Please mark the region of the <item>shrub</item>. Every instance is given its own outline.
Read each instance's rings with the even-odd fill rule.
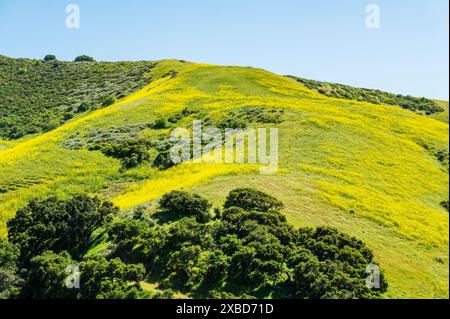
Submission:
[[[154,128],[157,129],[164,129],[169,127],[166,119],[164,118],[160,118],[156,120],[154,124]]]
[[[56,56],[54,55],[47,55],[44,57],[44,61],[52,61],[56,60]]]
[[[168,150],[166,151],[161,151],[155,159],[153,163],[153,167],[160,168],[158,169],[164,170],[169,168],[175,165],[170,156],[170,151]]]
[[[91,57],[86,55],[83,55],[76,57],[74,61],[75,62],[95,62],[95,60]]]
[[[10,243],[5,240],[0,238],[0,299],[14,298],[19,294],[23,281],[19,275],[19,265],[18,261],[19,255],[19,248],[11,243]]]
[[[103,107],[108,106],[114,104],[116,102],[116,98],[114,96],[111,96],[107,97],[103,100],[102,105]]]
[[[183,215],[192,216],[202,216],[210,210],[212,206],[206,199],[196,194],[192,194],[184,191],[173,191],[164,195],[161,199],[159,203],[161,208],[164,210]]]
[[[92,198],[82,195],[66,200],[61,200],[54,197],[40,201],[34,200],[29,203],[28,206],[18,211],[15,217],[8,221],[8,237],[11,243],[19,245],[21,252],[21,261],[26,263],[29,259],[47,250],[51,250],[57,253],[66,250],[74,256],[80,255],[88,247],[91,234],[93,230],[101,226],[110,220],[111,215],[117,212],[119,209],[109,202],[103,202],[96,198]]]
[[[239,207],[245,210],[254,210],[264,212],[271,210],[279,210],[283,208],[283,203],[271,196],[263,192],[254,189],[248,188],[239,188],[241,189],[236,189],[230,192],[225,202],[224,207],[227,208],[235,206],[235,207]]]
[[[148,143],[143,140],[129,140],[119,144],[104,145],[101,149],[104,154],[111,157],[116,158],[121,160],[123,168],[128,169],[133,168],[141,164],[150,160],[149,147]]]

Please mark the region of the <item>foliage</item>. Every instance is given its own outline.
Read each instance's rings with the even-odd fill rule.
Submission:
[[[160,207],[165,211],[187,216],[201,217],[207,215],[212,206],[206,199],[196,194],[192,194],[184,191],[173,191],[166,194],[161,198],[160,203]]]
[[[148,73],[156,64],[152,62],[125,62],[109,63],[105,62],[93,63],[76,63],[57,61],[49,55],[44,61],[25,59],[14,59],[0,56],[0,138],[16,139],[28,134],[32,134],[52,130],[73,117],[78,113],[97,108],[103,103],[103,107],[113,101],[106,97],[125,96],[143,87],[152,80]]]
[[[19,248],[11,243],[10,243],[5,240],[0,238],[0,299],[14,298],[18,296],[22,285],[23,281],[19,274],[19,261],[18,261],[20,252]]]
[[[24,264],[34,256],[38,255],[49,249],[57,253],[65,250],[71,253],[72,256],[76,257],[83,253],[88,247],[92,231],[108,222],[113,214],[117,212],[118,209],[108,202],[102,202],[96,198],[91,198],[85,195],[81,195],[67,200],[61,200],[54,197],[41,201],[33,200],[24,208],[19,210],[14,218],[8,222],[8,238],[13,243],[19,245],[21,252],[21,260]]]
[[[80,265],[80,276],[81,280],[80,287],[80,298],[85,299],[137,299],[141,294],[141,290],[138,283],[142,280],[145,274],[145,269],[142,264],[125,264],[118,258],[107,260],[103,258],[84,260]]]
[[[166,119],[164,118],[160,118],[156,120],[154,124],[154,128],[157,129],[165,129],[169,127]]]
[[[449,154],[448,150],[443,149],[445,150],[440,150],[438,151],[434,154],[437,160],[442,163],[443,166],[447,168],[448,171],[449,167]]]
[[[261,107],[249,107],[243,107],[236,111],[232,111],[228,112],[227,117],[219,122],[218,125],[219,128],[245,129],[249,123],[274,124],[279,124],[283,122],[283,118],[284,110],[280,109]]]
[[[83,55],[76,57],[74,61],[75,62],[95,62],[95,60],[91,57],[86,55]]]
[[[103,100],[102,105],[104,107],[114,104],[116,102],[116,98],[113,96],[109,96],[107,97]]]
[[[104,154],[111,157],[120,159],[124,168],[127,169],[135,167],[142,163],[146,162],[150,160],[149,148],[149,144],[144,140],[130,140],[124,142],[120,144],[112,144],[105,146],[101,149]]]
[[[385,270],[390,285],[386,298],[448,298],[448,214],[437,203],[448,199],[448,173],[434,157],[435,150],[448,149],[448,124],[394,107],[332,98],[313,92],[289,79],[265,71],[251,68],[209,66],[168,60],[160,61],[152,73],[155,79],[173,69],[181,71],[175,80],[157,80],[146,88],[124,99],[120,107],[106,108],[80,115],[59,129],[19,141],[0,141],[0,186],[5,192],[0,191],[0,236],[6,236],[6,222],[33,197],[45,198],[56,195],[65,198],[77,193],[102,194],[125,210],[154,200],[174,189],[191,189],[208,197],[217,206],[231,189],[255,185],[284,200],[286,217],[295,227],[328,225],[363,239],[374,252]],[[180,165],[166,171],[158,171],[146,165],[131,171],[118,171],[117,161],[106,157],[100,152],[87,152],[83,149],[68,149],[59,147],[68,136],[78,134],[82,138],[86,132],[151,123],[158,118],[180,113],[186,108],[203,112],[214,122],[240,106],[284,109],[285,114],[280,125],[279,172],[271,176],[260,176],[255,165],[195,164]],[[433,153],[416,146],[419,139],[434,148]],[[189,127],[193,120],[183,117],[176,127]],[[95,249],[104,250],[110,250],[110,245],[104,244]],[[151,140],[158,132],[146,132],[139,135],[151,135]],[[445,262],[435,262],[437,255]],[[94,63],[78,63],[79,67]]]
[[[125,264],[118,259],[105,260],[105,258],[89,259],[80,263],[73,260],[68,253],[64,251],[57,254],[51,251],[45,251],[43,254],[32,258],[27,272],[26,285],[21,296],[25,298],[42,299],[128,299],[139,298],[142,294],[141,290],[138,283],[143,278],[145,270],[142,265]],[[74,278],[68,278],[71,273],[65,270],[71,265],[76,265],[79,269],[79,287],[67,287],[67,283],[73,284]]]
[[[415,112],[420,111],[428,115],[435,113],[445,111],[437,103],[429,99],[402,95],[389,93],[378,90],[360,88],[356,88],[349,86],[335,83],[321,82],[290,76],[289,76],[312,90],[329,97],[341,98],[353,100],[362,101],[378,104],[398,105],[405,109],[407,109]]]
[[[244,196],[244,203],[238,203],[239,199],[235,197],[235,205],[224,210],[221,218],[206,224],[199,223],[195,218],[183,218],[171,221],[161,226],[149,223],[143,220],[126,219],[115,223],[107,232],[117,247],[115,255],[129,262],[144,262],[148,272],[157,274],[163,288],[182,290],[198,297],[215,296],[245,296],[246,298],[265,297],[269,294],[273,297],[294,298],[376,298],[386,291],[387,285],[382,273],[380,289],[369,289],[366,285],[366,267],[374,262],[372,253],[363,242],[343,234],[334,229],[325,227],[314,229],[307,228],[296,231],[288,224],[284,216],[274,208],[257,211],[250,209],[245,210],[236,206],[246,207]],[[194,212],[204,211],[205,208],[197,209],[199,202],[205,205],[198,195],[177,191],[164,195],[159,205],[166,210],[165,214],[176,211],[188,216],[195,216]],[[254,190],[253,194],[262,195]]]
[[[275,198],[269,195],[257,190],[249,188],[242,188],[231,191],[228,196],[225,203],[224,207],[227,208],[235,206],[241,208],[245,210],[254,210],[259,211],[266,212],[272,209],[277,210],[281,209],[283,206],[283,204]]]
[[[52,61],[56,60],[56,56],[54,55],[47,55],[44,57],[44,61]]]

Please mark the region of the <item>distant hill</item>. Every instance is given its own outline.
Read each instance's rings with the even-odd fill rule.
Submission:
[[[441,106],[438,102],[432,100],[424,97],[418,97],[406,96],[399,94],[395,94],[371,89],[357,88],[342,84],[325,82],[310,80],[292,76],[288,76],[301,83],[310,89],[327,96],[332,97],[367,102],[377,104],[385,104],[399,106],[405,109],[421,114],[428,115],[439,114],[444,112],[445,108]]]

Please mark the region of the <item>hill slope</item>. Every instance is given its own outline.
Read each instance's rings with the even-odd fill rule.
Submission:
[[[23,59],[12,59],[0,55],[0,137],[12,139],[19,138],[25,135],[48,131],[57,127],[66,121],[88,110],[98,108],[107,103],[109,98],[126,96],[144,86],[151,80],[147,74],[156,64],[152,62],[122,62],[118,63],[100,62],[84,62],[74,63],[54,60],[46,61]]]
[[[448,198],[448,164],[442,163],[435,154],[439,152],[448,153],[448,124],[394,106],[332,98],[315,92],[294,80],[257,69],[236,67],[223,67],[174,61],[161,61],[149,72],[152,82],[140,90],[120,100],[115,104],[73,119],[56,129],[43,134],[14,141],[0,141],[0,190],[0,228],[5,235],[5,222],[31,198],[55,195],[63,198],[82,192],[92,193],[110,199],[123,209],[151,203],[166,192],[178,188],[193,189],[218,205],[227,192],[237,186],[252,186],[271,193],[285,202],[288,220],[296,226],[330,225],[364,240],[373,251],[385,270],[390,285],[388,296],[406,298],[429,297],[448,297],[448,212],[439,204]],[[189,127],[196,118],[217,123],[227,120],[246,110],[255,109],[283,110],[282,123],[260,123],[249,121],[251,127],[279,127],[280,170],[274,175],[260,175],[257,167],[250,165],[202,164],[184,164],[165,169],[157,169],[151,161],[125,170],[120,159],[105,155],[101,148],[89,146],[105,137],[116,139],[138,138],[153,141],[163,138],[174,127]],[[174,121],[160,127],[154,122],[163,117]]]

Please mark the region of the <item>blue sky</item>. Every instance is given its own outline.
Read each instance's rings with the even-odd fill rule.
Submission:
[[[281,74],[291,74],[313,79],[330,81],[412,95],[448,99],[449,85],[448,0],[317,0],[311,1],[289,0],[189,0],[35,0],[0,0],[0,54],[15,57],[41,58],[48,53],[56,54],[61,60],[72,60],[76,55],[87,54],[99,60],[154,60],[166,58],[174,58],[225,65],[238,65],[260,67]],[[80,29],[69,29],[65,27],[66,6],[72,3],[80,5]],[[380,7],[380,29],[370,29],[366,27],[366,6],[373,3]]]

